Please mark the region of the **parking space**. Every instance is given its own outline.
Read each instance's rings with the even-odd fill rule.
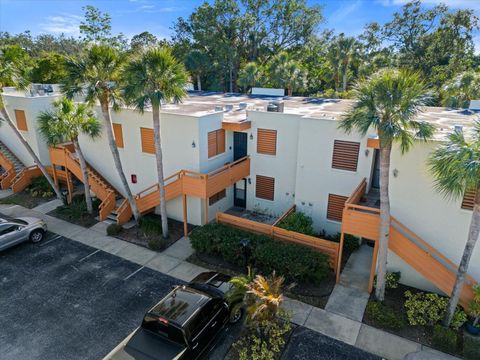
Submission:
[[[46,239],[38,244],[25,243],[0,253],[0,356],[1,360],[18,359],[99,359],[105,355],[138,326],[144,312],[166,294],[174,284],[178,284],[179,280],[63,237],[49,233]]]

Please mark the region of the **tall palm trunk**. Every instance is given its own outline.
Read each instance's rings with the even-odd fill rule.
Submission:
[[[59,188],[55,183],[40,160],[31,147],[17,128],[10,118],[8,112],[7,114],[6,108],[2,106],[0,109],[2,116],[12,129],[20,141],[41,171],[54,191],[58,199],[64,204],[66,203],[65,199],[61,192]]]
[[[128,201],[132,210],[133,215],[137,223],[140,218],[140,214],[135,200],[128,184],[121,162],[119,153],[115,141],[113,133],[110,115],[110,111],[107,100],[100,100],[100,103],[104,120],[105,127],[107,132],[108,140],[110,149],[113,156],[115,167],[119,176]]]
[[[391,142],[380,147],[380,232],[378,252],[377,280],[375,296],[378,301],[383,301],[385,293],[385,281],[387,266],[388,247],[390,231],[391,217],[390,212],[389,189],[389,179],[390,163],[392,146]]]
[[[345,92],[347,88],[347,71],[346,68],[343,74],[342,83],[343,92]]]
[[[471,257],[477,241],[479,240],[480,234],[480,184],[476,190],[476,196],[467,240],[459,267],[457,272],[456,279],[448,304],[443,324],[447,327],[450,325],[462,291],[466,275]]]
[[[82,151],[78,142],[78,139],[73,139],[73,142],[75,150],[79,160],[84,186],[85,199],[87,207],[87,210],[89,214],[93,214],[93,208],[91,196],[90,191],[89,179],[88,174],[88,170],[86,162]]]
[[[162,236],[166,239],[168,236],[168,222],[166,206],[165,191],[164,177],[163,164],[163,157],[161,144],[160,119],[160,109],[158,105],[152,106],[154,135],[155,150],[157,171],[159,187],[160,197],[160,209],[162,228]]]
[[[197,73],[197,85],[198,91],[202,91],[201,82],[201,77],[199,73]]]

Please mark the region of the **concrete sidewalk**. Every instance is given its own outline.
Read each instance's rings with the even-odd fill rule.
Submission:
[[[44,219],[47,223],[50,231],[141,265],[188,282],[198,274],[210,270],[185,261],[193,252],[188,239],[184,237],[161,253],[112,237],[106,236],[106,224],[98,223],[89,229],[46,215],[56,205],[48,203],[33,209],[27,209],[17,205],[0,205],[0,213],[13,217],[26,216],[32,216]],[[338,306],[328,306],[325,310],[314,307],[296,300],[285,298],[284,307],[292,312],[293,322],[330,337],[341,341],[390,360],[401,360],[408,354],[416,352],[419,360],[423,353],[443,359],[457,359],[431,349],[423,345],[361,323],[362,317],[356,312],[348,314],[339,314]],[[338,292],[339,300],[342,296],[351,300],[356,294],[349,294],[349,290],[364,294],[363,289],[348,288],[344,283]],[[363,262],[366,255],[360,252],[359,256]],[[365,301],[362,296],[362,303],[368,301],[368,296]]]

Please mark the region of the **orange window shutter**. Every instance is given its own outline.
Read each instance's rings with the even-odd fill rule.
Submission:
[[[141,132],[141,134],[142,152],[151,154],[155,154],[154,136],[154,132],[153,129],[147,128],[142,128],[144,127],[140,128]]]
[[[271,155],[276,155],[277,130],[267,129],[257,129],[257,153]]]
[[[259,198],[273,201],[274,199],[274,195],[275,179],[272,177],[257,175],[256,178],[256,197]]]
[[[19,110],[15,109],[14,111],[17,125],[18,130],[27,131],[28,131],[28,128],[25,113],[23,110]]]
[[[118,148],[124,148],[123,135],[122,125],[120,124],[114,123],[112,124],[115,140],[116,144]]]
[[[469,210],[473,210],[475,201],[475,191],[471,190],[472,191],[466,191],[463,198],[461,208],[464,209]]]
[[[217,135],[217,154],[220,154],[225,152],[225,142],[226,144],[225,135],[225,131],[224,129],[220,129],[216,131]]]
[[[334,146],[332,160],[332,168],[350,171],[357,171],[358,159],[359,155],[360,143],[356,142],[334,140]]]
[[[327,215],[327,219],[341,222],[342,220],[345,203],[348,198],[347,196],[343,196],[334,194],[329,194],[328,198]]]
[[[213,131],[208,133],[208,156],[209,158],[215,156],[217,153],[217,135],[216,131]]]

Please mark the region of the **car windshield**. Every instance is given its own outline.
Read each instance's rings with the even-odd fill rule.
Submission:
[[[20,219],[12,219],[10,222],[21,225],[28,225],[28,222],[25,221]]]

